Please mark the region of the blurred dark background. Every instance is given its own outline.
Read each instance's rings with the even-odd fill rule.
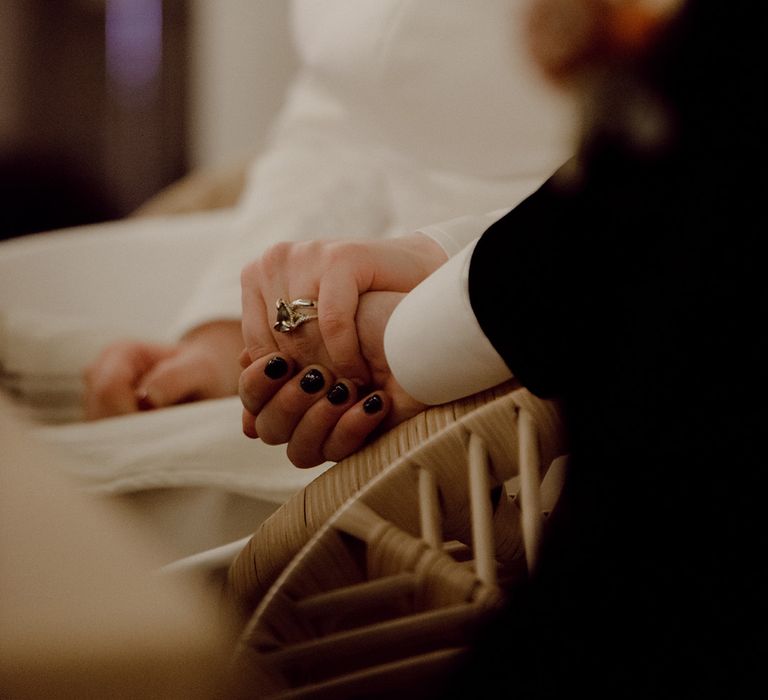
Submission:
[[[188,170],[186,107],[188,84],[189,7],[185,0],[0,0],[0,238],[115,218],[126,214]]]
[[[0,239],[124,217],[189,172],[210,176],[247,162],[261,147],[297,64],[290,39],[289,0],[0,0]]]

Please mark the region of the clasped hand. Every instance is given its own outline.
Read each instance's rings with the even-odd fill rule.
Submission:
[[[387,321],[402,297],[446,260],[445,252],[433,241],[421,234],[374,241],[320,241],[277,244],[242,271],[244,350],[240,360],[243,368],[238,389],[243,405],[243,432],[251,438],[259,437],[268,444],[287,443],[287,456],[296,466],[311,467],[326,461],[338,461],[358,449],[374,431],[391,427],[424,409],[424,405],[409,396],[394,379],[385,357],[383,341]],[[307,321],[290,333],[275,332],[276,299],[292,300],[302,298],[317,299],[317,320]]]

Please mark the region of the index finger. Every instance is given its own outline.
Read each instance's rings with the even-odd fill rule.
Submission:
[[[249,281],[248,275],[252,274],[247,266],[243,271],[241,278],[242,324],[242,333],[245,345],[245,350],[252,361],[279,350],[271,329],[269,311],[260,288]]]
[[[358,284],[352,274],[326,274],[321,281],[318,296],[318,319],[320,331],[329,357],[337,374],[348,378],[358,385],[364,385],[370,383],[370,373],[367,363],[361,353],[355,318],[359,299]]]

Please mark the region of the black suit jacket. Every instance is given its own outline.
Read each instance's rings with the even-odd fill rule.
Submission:
[[[485,233],[475,250],[469,273],[470,300],[483,330],[514,373],[534,393],[564,400],[572,445],[572,464],[561,507],[551,520],[539,571],[480,639],[472,662],[443,695],[465,697],[473,685],[487,680],[488,697],[553,697],[580,692],[617,697],[735,697],[765,690],[766,616],[766,475],[768,471],[768,276],[766,269],[765,89],[766,74],[754,4],[690,3],[688,10],[643,64],[619,66],[605,88],[613,106],[652,96],[666,113],[667,136],[645,146],[631,123],[606,110],[583,142],[579,157]]]

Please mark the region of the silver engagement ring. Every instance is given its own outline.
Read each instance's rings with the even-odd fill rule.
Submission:
[[[277,314],[276,321],[273,326],[274,330],[283,333],[288,333],[293,331],[306,321],[317,318],[317,313],[306,313],[301,309],[317,309],[317,301],[302,298],[287,302],[280,297],[276,302]]]

